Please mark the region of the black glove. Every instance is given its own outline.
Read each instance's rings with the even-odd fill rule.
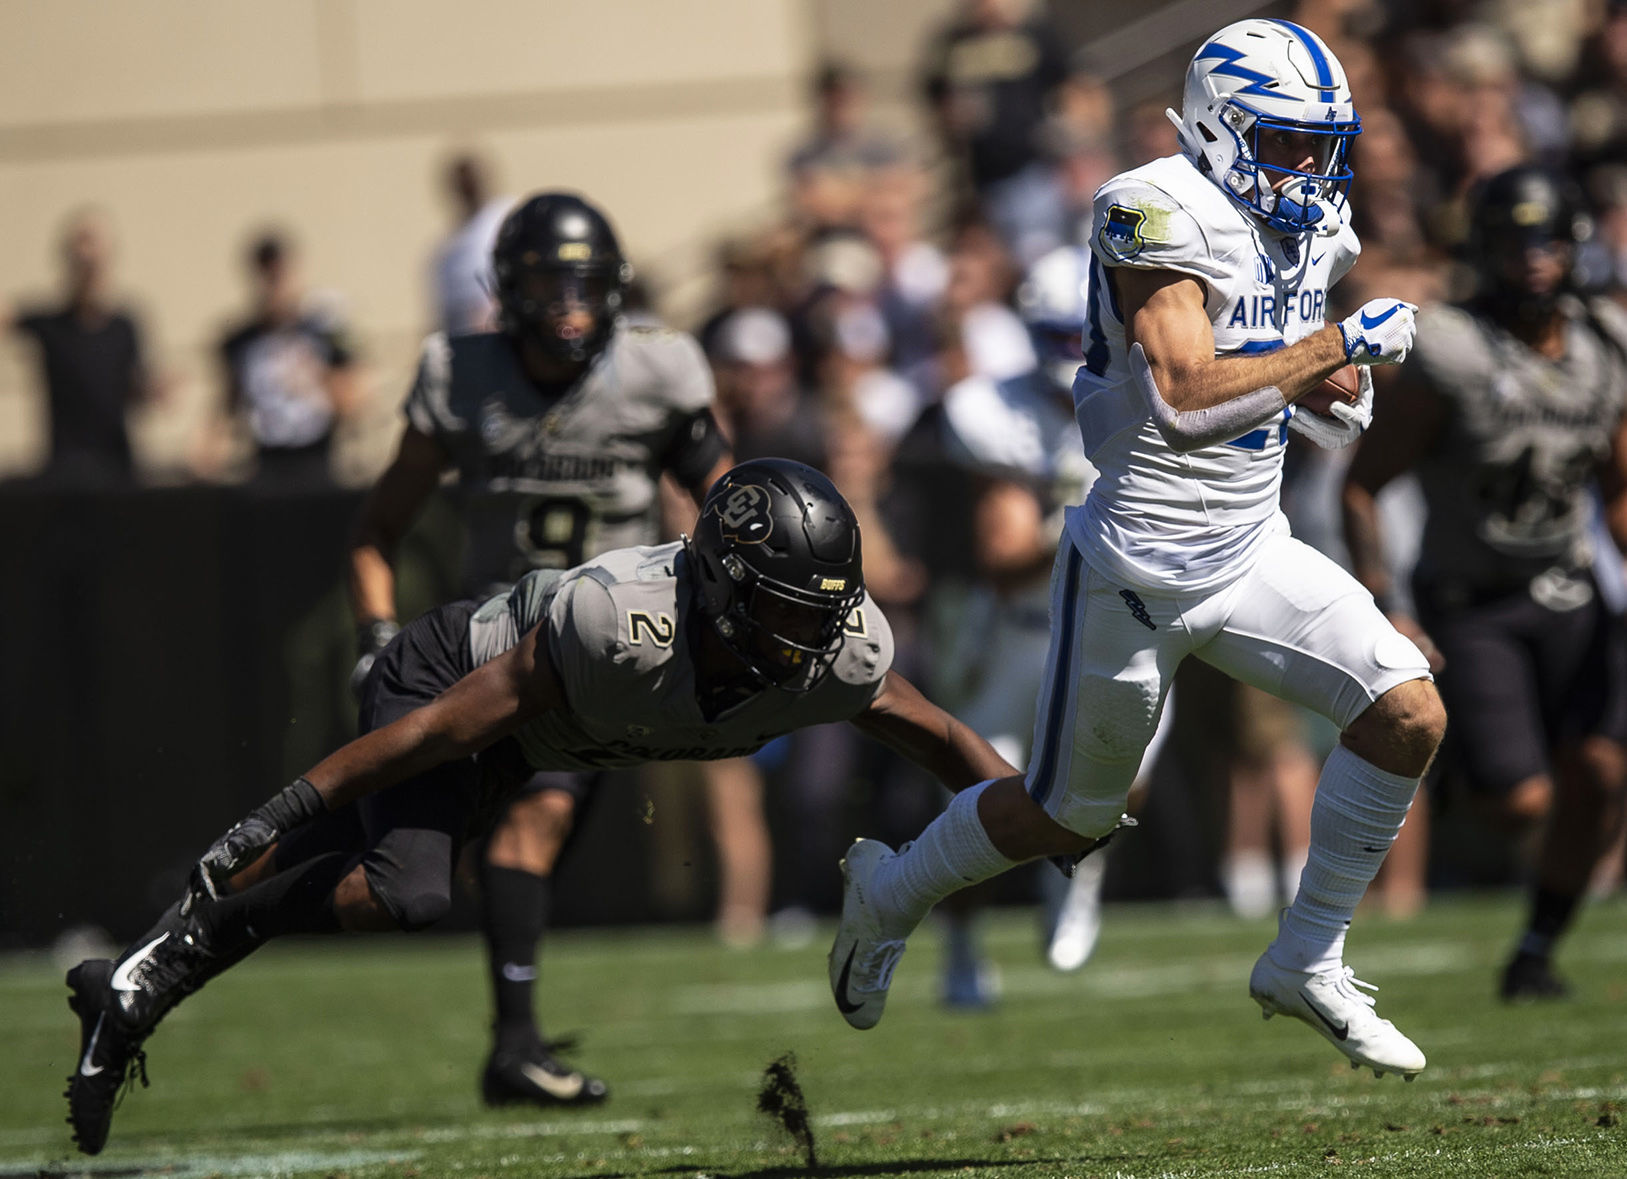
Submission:
[[[377,657],[401,630],[394,620],[381,619],[359,626],[357,630],[358,660],[351,674],[349,684],[352,694],[359,699],[369,673]]]
[[[194,867],[189,877],[187,898],[182,913],[189,912],[194,903],[205,898],[217,900],[223,895],[223,886],[230,877],[251,863],[286,834],[326,809],[321,795],[309,781],[302,776],[231,828],[211,845]]]

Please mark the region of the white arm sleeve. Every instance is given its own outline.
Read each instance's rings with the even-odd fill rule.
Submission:
[[[1177,411],[1164,400],[1157,386],[1141,344],[1137,343],[1130,348],[1129,359],[1131,373],[1153,419],[1165,441],[1178,453],[1185,453],[1238,438],[1280,416],[1288,405],[1277,386],[1264,386],[1212,407],[1190,411]]]

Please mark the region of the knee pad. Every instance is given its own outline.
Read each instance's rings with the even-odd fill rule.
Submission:
[[[416,932],[434,924],[445,917],[451,908],[450,881],[437,883],[421,879],[395,880],[382,879],[369,865],[367,869],[368,884],[374,896],[404,932]]]
[[[1097,839],[1116,828],[1130,789],[1140,769],[1143,754],[1156,730],[1161,690],[1157,678],[1086,675],[1079,679],[1071,714],[1061,731],[1039,733],[1043,741],[1030,756],[1029,793],[1058,824],[1086,838]]]
[[[404,932],[415,932],[434,924],[445,917],[451,908],[451,897],[445,890],[416,893],[400,900],[399,905],[390,908],[399,926]]]
[[[1132,773],[1139,766],[1141,757],[1156,730],[1160,703],[1160,684],[1154,679],[1115,679],[1099,676],[1085,676],[1080,681],[1075,709],[1075,758],[1088,758],[1106,765],[1130,761]]]

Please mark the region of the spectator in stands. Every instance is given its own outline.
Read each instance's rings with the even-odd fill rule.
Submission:
[[[1576,155],[1584,162],[1622,161],[1627,158],[1627,3],[1616,0],[1606,6],[1598,27],[1587,37],[1572,87],[1574,95],[1568,108]]]
[[[1035,135],[1071,71],[1060,38],[1044,19],[1027,15],[1020,0],[962,0],[955,18],[933,35],[925,58],[924,85],[946,151],[963,165],[968,186],[985,208],[986,215],[1008,245],[1014,249],[1035,226],[1043,228],[1048,215],[1048,173]]]
[[[1125,118],[1122,135],[1124,161],[1132,167],[1179,153],[1180,149],[1175,129],[1165,113],[1168,108],[1165,98],[1145,100],[1131,108]]]
[[[921,210],[926,193],[926,177],[918,168],[902,165],[872,176],[861,207],[860,221],[863,232],[880,256],[882,272],[875,300],[889,332],[892,363],[896,368],[906,369],[931,355],[935,348],[934,315],[948,281],[948,264],[942,251],[926,237]]]
[[[816,404],[799,388],[791,345],[791,330],[784,317],[771,309],[756,307],[733,312],[718,329],[712,360],[717,381],[720,423],[731,442],[734,455],[740,461],[769,456],[790,458],[822,470],[827,460],[827,429]]]
[[[815,126],[811,134],[795,147],[786,161],[793,215],[810,230],[852,226],[856,220],[862,196],[871,174],[900,162],[900,145],[866,126],[867,92],[861,79],[846,65],[833,61],[821,66],[814,83]]]
[[[1353,180],[1351,205],[1357,230],[1366,250],[1381,246],[1397,257],[1416,257],[1426,243],[1418,205],[1420,194],[1418,161],[1400,118],[1393,111],[1383,107],[1362,111],[1361,164]]]
[[[720,242],[716,252],[716,272],[720,282],[713,308],[694,332],[707,356],[715,358],[718,330],[739,310],[752,307],[787,308],[794,296],[790,271],[800,260],[800,237],[789,230],[733,235]]]
[[[295,246],[281,231],[267,231],[254,239],[247,256],[251,288],[251,308],[247,319],[225,332],[220,348],[229,412],[244,417],[257,455],[256,483],[265,488],[292,490],[331,486],[330,457],[335,424],[358,411],[362,396],[360,374],[349,330],[331,303],[306,300]]]
[[[973,219],[962,223],[955,232],[949,253],[950,271],[943,301],[944,314],[954,322],[970,371],[1000,381],[1031,371],[1038,363],[1026,327],[1009,305],[1019,272],[1001,240],[986,223]]]
[[[1619,297],[1622,290],[1627,289],[1627,165],[1613,164],[1598,167],[1589,175],[1588,190],[1595,210],[1596,226],[1595,242],[1598,253],[1599,282],[1612,288]]]
[[[127,424],[128,410],[159,401],[162,390],[147,361],[140,326],[129,310],[117,301],[111,288],[112,235],[105,214],[87,209],[70,217],[60,240],[65,289],[60,303],[22,308],[12,315],[0,304],[0,330],[6,327],[36,343],[42,385],[47,398],[50,427],[50,450],[45,475],[54,482],[85,485],[122,484],[134,479],[134,466]]]
[[[490,289],[490,259],[498,228],[512,203],[510,198],[492,195],[489,169],[481,157],[465,152],[454,157],[445,168],[445,186],[456,218],[452,229],[436,248],[431,265],[431,285],[436,328],[452,336],[495,329],[496,304]]]

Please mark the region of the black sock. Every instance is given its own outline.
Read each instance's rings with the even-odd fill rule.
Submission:
[[[1539,887],[1534,890],[1528,924],[1518,948],[1520,953],[1545,958],[1550,956],[1555,944],[1569,924],[1580,901],[1580,896],[1564,894]]]
[[[495,1008],[494,1028],[498,1050],[520,1051],[541,1037],[535,1018],[533,1000],[538,946],[547,921],[551,897],[551,878],[496,865],[482,864],[483,922]]]
[[[240,892],[201,906],[197,915],[207,935],[226,949],[249,943],[257,945],[273,937],[296,933],[332,933],[340,929],[332,895],[354,860],[349,852],[329,852],[310,858]]]

